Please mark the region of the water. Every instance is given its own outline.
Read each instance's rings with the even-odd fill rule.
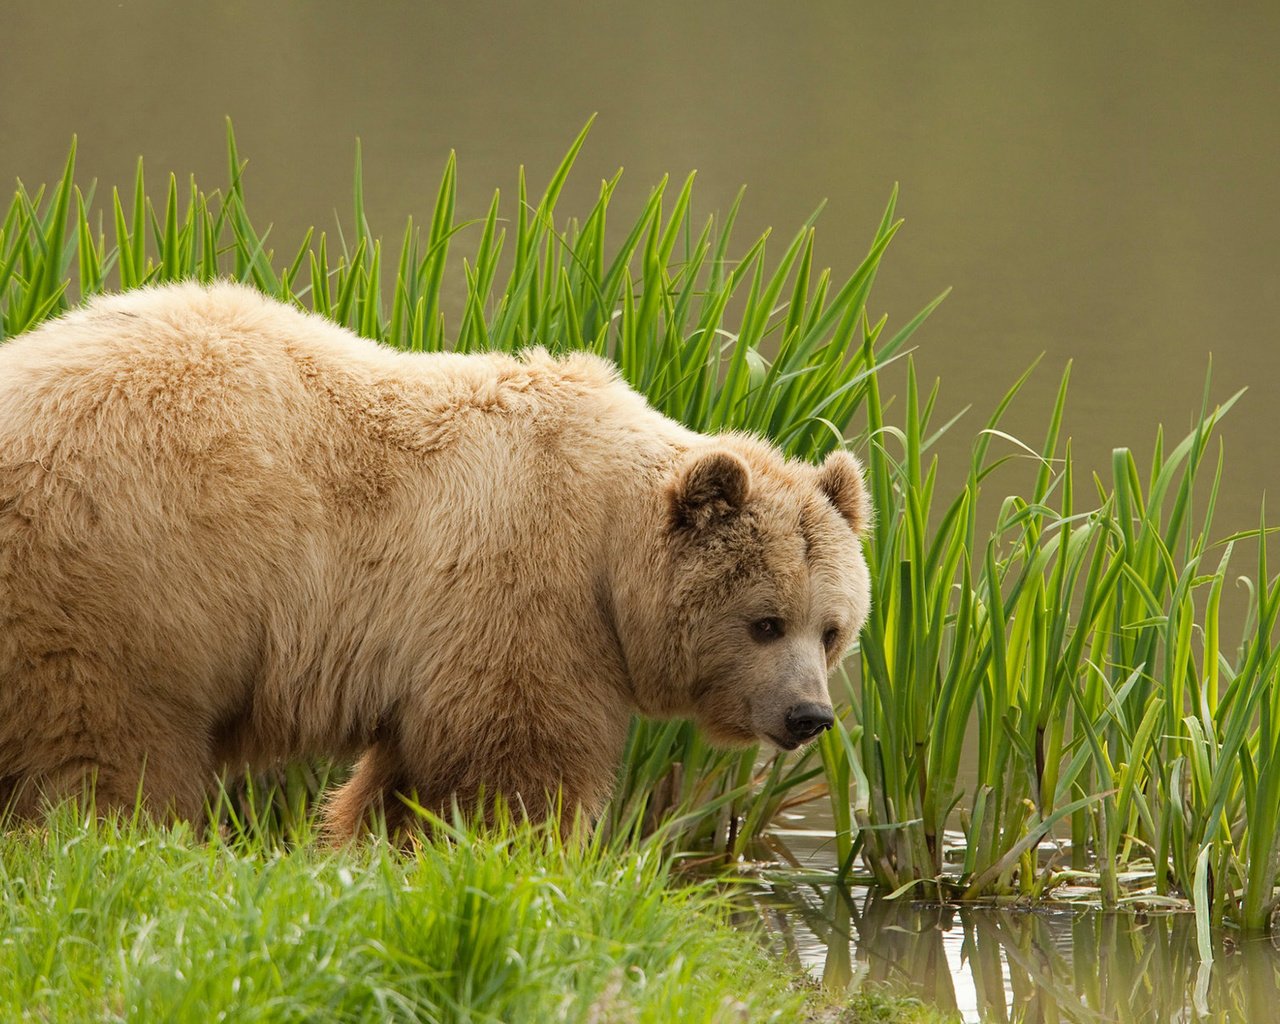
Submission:
[[[1213,965],[1202,971],[1197,951],[1194,918],[1188,913],[1111,914],[1075,907],[962,909],[872,897],[863,890],[845,891],[821,887],[792,889],[763,898],[761,912],[774,931],[780,951],[829,987],[843,990],[870,983],[921,999],[969,1022],[1129,1022],[1151,1024],[1200,1021],[1263,1024],[1280,1020],[1280,956],[1273,941],[1265,938],[1220,943]]]
[[[1032,907],[1014,902],[960,907],[907,899],[890,900],[863,887],[842,888],[818,881],[782,882],[764,886],[743,924],[763,923],[777,952],[833,991],[854,991],[868,985],[920,999],[967,1022],[1035,1024],[1118,1022],[1125,1024],[1192,1024],[1273,1024],[1280,1021],[1280,938],[1246,938],[1225,929],[1212,933],[1212,963],[1200,960],[1194,916],[1187,911],[1102,912],[1084,902],[1061,901]],[[780,829],[770,841],[785,861],[813,879],[835,870],[830,832],[820,827]],[[818,812],[807,819],[792,818],[792,826],[821,825]]]
[[[941,488],[957,480],[972,431],[1019,373],[1041,352],[1044,361],[1005,424],[1016,435],[1039,438],[1063,365],[1075,359],[1067,423],[1079,469],[1107,473],[1113,446],[1148,453],[1159,421],[1181,433],[1197,409],[1211,352],[1216,398],[1250,388],[1223,428],[1228,455],[1218,513],[1218,533],[1251,528],[1275,468],[1272,419],[1280,401],[1280,212],[1276,184],[1280,158],[1280,5],[969,4],[965,5],[732,2],[642,4],[397,2],[373,6],[284,0],[279,3],[49,0],[0,8],[0,181],[48,182],[59,173],[71,135],[79,133],[81,176],[125,185],[142,153],[157,187],[164,172],[194,173],[206,188],[224,182],[223,116],[235,119],[254,219],[274,220],[273,242],[290,250],[307,224],[330,228],[349,205],[354,138],[364,140],[366,199],[374,230],[398,239],[405,215],[426,219],[449,148],[459,152],[459,218],[482,216],[494,187],[512,191],[519,162],[537,190],[590,113],[600,115],[560,209],[584,211],[601,177],[626,167],[615,230],[662,174],[698,169],[697,208],[723,211],[746,182],[741,237],[772,224],[785,236],[826,198],[816,257],[846,271],[861,257],[895,180],[907,224],[888,253],[872,304],[899,324],[947,285],[956,289],[920,336],[919,369],[943,380],[939,421],[969,404],[975,409],[942,447]],[[795,893],[788,916],[796,957],[813,970],[907,980],[977,1020],[1194,1020],[1197,971],[1188,919],[943,911]],[[1221,959],[1201,996],[1220,1020],[1280,1021],[1275,955],[1268,944],[1245,943]]]

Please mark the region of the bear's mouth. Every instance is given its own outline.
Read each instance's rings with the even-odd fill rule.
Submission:
[[[774,734],[770,733],[766,733],[767,738],[775,745],[785,751],[792,751],[798,748],[801,744],[799,741],[781,738]]]

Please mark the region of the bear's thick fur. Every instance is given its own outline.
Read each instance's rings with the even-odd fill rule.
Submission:
[[[870,592],[859,540],[870,514],[857,462],[840,452],[815,469],[745,435],[699,436],[656,412],[603,361],[591,356],[400,354],[240,286],[184,284],[105,297],[0,346],[0,804],[23,816],[94,781],[99,809],[132,805],[139,791],[150,810],[199,820],[221,772],[311,755],[361,756],[353,779],[329,801],[326,820],[336,836],[356,834],[367,814],[401,791],[436,809],[498,793],[540,818],[560,790],[566,807],[597,814],[608,796],[631,714],[692,717],[720,742],[798,745],[830,722],[825,678],[866,618]]]

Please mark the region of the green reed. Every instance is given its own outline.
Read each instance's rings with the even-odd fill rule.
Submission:
[[[1280,803],[1280,652],[1272,642],[1280,605],[1280,578],[1268,577],[1265,527],[1219,540],[1211,534],[1223,457],[1211,458],[1214,428],[1240,395],[1215,408],[1206,398],[1192,432],[1169,449],[1159,434],[1145,483],[1131,451],[1115,450],[1111,478],[1081,489],[1062,426],[1069,373],[1064,374],[1044,441],[1035,452],[1001,432],[998,424],[1026,378],[1015,383],[972,445],[966,483],[956,496],[936,501],[937,459],[929,454],[937,388],[924,395],[909,368],[903,425],[886,424],[876,382],[867,402],[872,440],[868,471],[880,516],[869,550],[875,589],[872,614],[861,638],[858,682],[846,677],[849,714],[821,745],[837,823],[841,873],[850,872],[856,852],[877,884],[895,891],[925,890],[951,897],[1043,896],[1064,881],[1093,883],[1104,906],[1190,899],[1209,921],[1232,920],[1249,929],[1268,928],[1275,908]],[[1222,598],[1239,544],[1258,550],[1241,643],[1228,650],[1219,628]],[[1017,455],[1031,477],[988,518],[984,488],[997,468]],[[948,846],[944,829],[958,820],[962,839]]]

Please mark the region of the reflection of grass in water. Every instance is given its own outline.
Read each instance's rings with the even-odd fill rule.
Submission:
[[[555,224],[557,201],[583,138],[578,138],[539,199],[530,199],[521,174],[514,208],[504,220],[497,193],[484,218],[457,221],[455,163],[448,161],[429,225],[407,228],[398,250],[385,249],[368,227],[357,163],[354,223],[334,241],[311,232],[279,259],[247,213],[239,154],[229,136],[230,185],[220,196],[170,182],[164,199],[151,203],[140,168],[130,195],[104,198],[74,184],[74,152],[61,181],[48,190],[19,190],[0,226],[0,335],[12,335],[107,287],[230,275],[393,345],[414,350],[512,348],[535,343],[607,354],[656,407],[700,430],[743,429],[769,435],[798,457],[817,458],[838,444],[865,411],[868,473],[880,515],[869,549],[877,591],[844,721],[798,760],[715,753],[684,723],[635,727],[606,829],[616,836],[666,820],[672,847],[735,857],[786,807],[829,792],[838,829],[839,860],[846,875],[859,855],[880,885],[972,897],[995,894],[1037,897],[1065,881],[1089,882],[1107,907],[1185,895],[1209,921],[1230,918],[1257,930],[1272,916],[1280,821],[1280,653],[1271,643],[1280,597],[1261,550],[1248,585],[1250,620],[1237,650],[1219,636],[1219,609],[1240,537],[1224,544],[1210,532],[1222,457],[1214,465],[1211,435],[1225,409],[1205,401],[1195,429],[1177,446],[1160,445],[1145,481],[1130,452],[1117,450],[1109,479],[1077,480],[1062,432],[1066,377],[1043,443],[1033,452],[998,429],[1017,384],[974,440],[967,483],[957,496],[936,493],[937,387],[923,392],[910,369],[898,418],[889,418],[877,371],[899,356],[933,304],[893,336],[868,315],[867,301],[882,254],[897,228],[892,199],[864,262],[845,279],[814,271],[812,221],[770,263],[763,235],[739,251],[731,244],[737,204],[720,220],[693,217],[691,178],[672,196],[663,181],[627,223],[621,244],[605,243],[615,177],[583,219]],[[987,526],[979,515],[1002,451],[1029,455],[1033,476]],[[474,244],[460,271],[464,296],[456,323],[446,324],[441,301],[451,253],[466,239]],[[971,791],[956,782],[969,724],[976,724],[978,779]],[[946,861],[942,827],[958,813],[965,833],[959,861]],[[1043,855],[1044,841],[1058,828],[1071,834],[1071,860]],[[1124,871],[1146,864],[1151,884],[1127,885]]]
[[[1266,939],[1236,943],[1220,932],[1224,944],[1207,977],[1207,987],[1198,1006],[1196,990],[1201,965],[1194,917],[1188,913],[1118,914],[1073,908],[1044,910],[976,905],[959,907],[886,900],[829,886],[779,891],[764,906],[783,906],[792,950],[799,944],[795,929],[810,931],[826,948],[822,974],[829,985],[853,985],[918,997],[948,1013],[974,1007],[984,1021],[1138,1022],[1156,1024],[1180,1020],[1248,1024],[1275,1019],[1280,1002],[1280,951]]]

